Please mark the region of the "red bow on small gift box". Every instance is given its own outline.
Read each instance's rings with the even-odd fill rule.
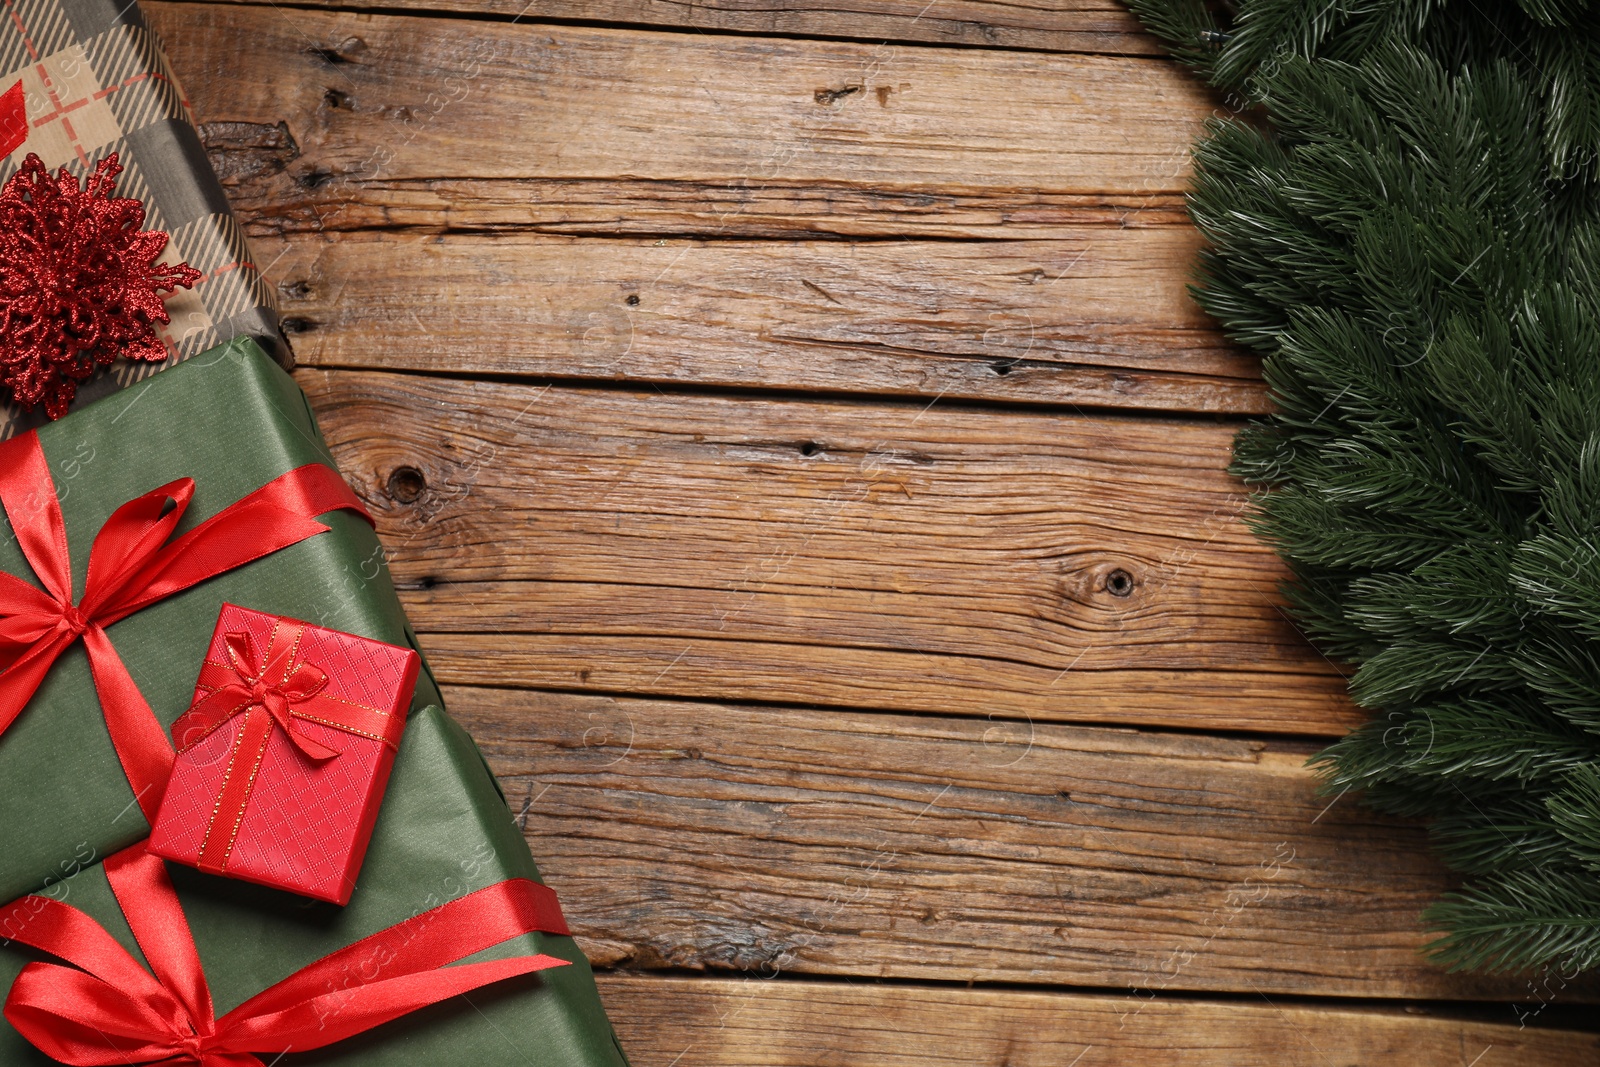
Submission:
[[[341,904],[350,898],[404,726],[420,663],[415,651],[228,604],[222,608],[191,707],[171,726],[179,754],[148,845],[155,854],[208,871],[282,888]]]
[[[298,658],[298,646],[306,628],[292,623],[274,628],[272,643],[264,659],[258,656],[249,632],[234,632],[223,635],[228,663],[205,662],[198,686],[211,691],[173,724],[173,735],[181,755],[237,714],[255,715],[263,733],[270,730],[269,718],[282,728],[304,755],[316,761],[337,756],[337,750],[321,744],[295,725],[295,717],[320,722],[396,744],[400,730],[393,726],[393,717],[361,706],[319,697],[329,678],[321,669]]]
[[[105,860],[104,871],[150,970],[146,970],[89,915],[69,905],[39,896],[25,897],[0,912],[0,934],[58,957],[63,963],[29,962],[6,998],[4,1014],[16,1030],[52,1059],[78,1067],[103,1067],[161,1062],[216,1067],[262,1067],[260,1056],[305,1051],[332,1044],[419,1009],[503,979],[566,965],[566,961],[543,954],[464,964],[455,961],[530,932],[568,933],[553,891],[523,878],[500,882],[430,910],[323,957],[218,1018],[188,922],[162,862],[137,845]]]

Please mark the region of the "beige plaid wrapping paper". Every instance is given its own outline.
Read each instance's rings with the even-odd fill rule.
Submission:
[[[289,356],[278,332],[276,303],[270,286],[262,279],[201,145],[185,96],[157,40],[133,0],[0,0],[0,92],[22,81],[28,125],[25,143],[0,162],[0,183],[11,177],[31,151],[51,170],[64,165],[82,180],[103,157],[115,151],[125,169],[117,181],[117,194],[142,200],[148,213],[145,227],[170,233],[163,261],[185,261],[204,275],[192,290],[178,290],[165,302],[172,321],[160,333],[170,355],[166,364],[120,360],[79,388],[75,408],[237,336],[249,335],[286,363]],[[0,406],[0,440],[43,422],[42,411],[29,414],[9,404]]]

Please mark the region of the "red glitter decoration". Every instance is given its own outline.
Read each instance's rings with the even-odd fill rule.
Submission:
[[[64,415],[80,383],[119,356],[148,361],[163,361],[169,354],[151,325],[171,321],[159,294],[193,286],[203,275],[186,264],[156,264],[156,259],[169,242],[166,232],[142,230],[146,213],[140,201],[112,195],[115,178],[122,170],[115,152],[102,160],[83,188],[63,167],[53,179],[32,152],[0,193],[0,381],[28,411],[42,403],[50,419]]]

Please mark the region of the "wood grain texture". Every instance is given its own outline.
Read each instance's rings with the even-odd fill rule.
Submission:
[[[257,240],[256,252],[277,285],[301,365],[733,386],[1229,413],[1261,413],[1270,407],[1257,360],[1226,344],[1184,291],[1184,267],[1197,249],[1193,230],[1175,227],[1107,231],[1086,226],[1073,240],[1016,242],[763,242],[372,233]]]
[[[1342,678],[1284,622],[1274,592],[1283,566],[1240,522],[1245,497],[1224,471],[1234,426],[1190,421],[995,413],[920,402],[899,405],[536,387],[387,373],[302,370],[299,374],[345,474],[373,509],[409,610],[440,672],[454,680],[493,678],[502,684],[976,714],[1305,733],[1340,733],[1362,717],[1344,698]]]
[[[168,43],[236,208],[254,232],[324,231],[398,224],[458,228],[571,225],[592,232],[598,222],[625,231],[636,216],[659,232],[747,235],[782,227],[905,236],[925,217],[945,232],[1049,232],[1080,210],[1116,226],[1145,206],[1169,220],[1187,181],[1189,146],[1215,103],[1170,61],[700,35],[351,14],[275,7],[151,2],[145,9]]]
[[[445,698],[483,748],[590,957],[601,966],[1112,987],[1133,991],[1144,1001],[1184,991],[1441,999],[1527,996],[1527,979],[1452,976],[1424,961],[1419,911],[1450,884],[1420,829],[1317,795],[1305,762],[1315,745],[964,718],[870,715],[453,687]],[[1559,991],[1562,1004],[1596,996],[1591,982]]]
[[[1418,958],[1417,911],[1448,884],[1417,829],[1317,797],[1302,761],[1317,743],[1059,725],[1092,722],[1331,735],[1360,720],[1337,675],[1284,624],[1271,591],[1282,569],[1239,525],[1240,495],[1221,471],[1234,424],[952,408],[953,399],[1242,414],[1265,408],[1256,368],[1224,345],[1180,294],[1196,242],[1181,213],[1190,142],[1216,103],[1165,60],[1113,0],[1051,0],[1026,8],[984,0],[676,4],[646,0],[395,0],[418,17],[334,10],[156,0],[146,6],[188,87],[210,152],[286,303],[307,386],[342,463],[376,513],[406,600],[458,713],[484,745],[587,948],[601,966],[783,976],[784,981],[603,973],[607,1002],[640,1067],[779,1064],[1413,1064],[1592,1063],[1596,1037],[1274,999],[1283,995],[1596,1001],[1596,986],[1445,976]],[[818,982],[823,976],[1129,989],[1122,995]],[[682,385],[920,398],[827,402],[665,392]],[[528,23],[567,19],[764,35],[736,37]],[[651,383],[657,390],[551,388],[516,379]],[[890,41],[1032,49],[1079,55],[897,46]],[[885,44],[778,39],[817,34]]]
[[[843,4],[819,0],[788,0],[780,5],[742,0],[534,0],[390,0],[390,10],[467,13],[485,19],[497,16],[527,23],[562,19],[778,36],[836,37],[967,46],[1134,55],[1161,54],[1161,45],[1143,30],[1123,5],[1111,0],[1051,0],[1025,5],[983,0],[856,0]],[[302,5],[360,9],[358,0],[301,0]]]
[[[929,988],[809,982],[602,975],[599,987],[635,1067],[1040,1067],[1468,1067],[1590,1067],[1600,1050],[1600,1038],[1590,1034],[1518,1028],[1509,1008],[1502,1023],[1421,1017],[1396,1010],[1354,1010],[1257,1001],[1243,1004],[974,989]]]
[[[149,14],[170,40],[221,175],[285,301],[298,356],[312,366],[432,368],[436,370],[1235,414],[1263,413],[1270,405],[1255,362],[1227,345],[1184,293],[1198,241],[1177,206],[1188,170],[1187,147],[1212,103],[1167,60],[1021,54],[395,17],[263,6],[153,3]]]

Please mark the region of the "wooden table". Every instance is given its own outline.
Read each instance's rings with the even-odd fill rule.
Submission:
[[[1215,332],[1183,292],[1198,240],[1182,211],[1189,143],[1217,107],[1111,0],[863,0],[859,3],[635,0],[391,0],[378,15],[349,0],[227,4],[148,1],[218,166],[282,302],[304,385],[346,473],[376,514],[397,581],[452,706],[486,750],[551,884],[561,893],[636,1067],[723,1065],[1592,1065],[1594,985],[1445,975],[1420,958],[1419,909],[1449,884],[1419,829],[1317,794],[1304,759],[1359,720],[1339,676],[1287,623],[1274,588],[1285,571],[1240,521],[1245,499],[1225,471],[1233,432],[1268,405],[1258,366]]]

